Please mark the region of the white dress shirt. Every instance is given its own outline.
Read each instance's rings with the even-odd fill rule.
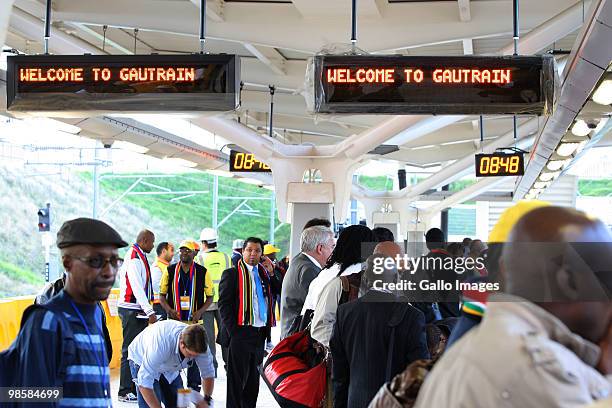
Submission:
[[[254,318],[252,327],[266,327],[266,322],[262,320],[259,314],[259,304],[257,296],[256,285],[253,269],[255,267],[250,265],[246,263],[247,267],[251,281],[252,289],[252,301]],[[262,283],[262,289],[263,287],[263,281]]]
[[[315,258],[308,254],[304,252],[301,252],[310,260],[320,269],[322,269],[322,267],[318,261]]]
[[[138,257],[132,258],[132,252],[136,250],[133,247],[129,249],[124,258],[124,262],[118,273],[120,284],[120,297],[118,303],[119,307],[135,310],[142,310],[148,316],[155,313],[146,293],[146,268],[142,260]],[[127,283],[129,279],[130,287],[133,294],[136,299],[136,303],[125,302],[126,294],[128,290]]]
[[[155,380],[159,380],[162,373],[170,384],[174,381],[182,369],[186,368],[192,360],[197,364],[202,378],[214,378],[215,374],[212,355],[209,349],[204,353],[193,359],[180,357],[179,348],[180,335],[188,324],[173,320],[164,320],[149,326],[134,339],[128,348],[128,359],[140,367],[135,381],[138,386],[152,389]]]

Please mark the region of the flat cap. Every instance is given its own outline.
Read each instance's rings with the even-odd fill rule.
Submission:
[[[70,246],[82,244],[95,245],[113,245],[119,248],[128,246],[128,243],[123,240],[117,231],[105,223],[99,220],[88,218],[78,218],[65,222],[58,231],[56,243],[58,248],[62,249]]]

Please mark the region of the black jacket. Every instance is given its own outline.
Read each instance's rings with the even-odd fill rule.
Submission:
[[[62,277],[53,282],[48,283],[41,292],[35,299],[34,304],[41,304],[45,303],[58,294],[65,286],[65,273]],[[112,359],[113,351],[111,339],[106,323],[106,316],[103,308],[100,302],[97,303],[101,310],[102,314],[102,326],[105,345],[109,363]]]
[[[354,301],[343,304],[338,307],[337,317],[330,343],[332,355],[332,378],[334,386],[334,408],[366,408],[387,378],[387,363],[391,340],[392,326],[395,325],[394,340],[389,379],[404,370],[408,364],[418,359],[429,358],[424,328],[425,318],[421,312],[404,301],[400,301],[391,293],[369,290],[365,295]]]
[[[223,271],[219,285],[219,296],[218,305],[222,322],[221,329],[217,337],[217,343],[228,348],[231,342],[236,340],[241,341],[241,346],[250,351],[263,351],[262,342],[265,337],[265,330],[260,330],[252,326],[238,326],[237,322],[238,316],[238,272],[237,268],[231,268]],[[279,278],[275,275],[268,279],[263,279],[264,293],[266,293],[269,286],[273,296],[281,294],[281,283]]]

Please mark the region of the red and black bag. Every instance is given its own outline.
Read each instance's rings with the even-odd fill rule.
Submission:
[[[284,339],[275,346],[261,368],[261,375],[279,405],[283,408],[317,408],[321,406],[325,396],[326,388],[326,365],[324,352],[316,348],[310,336],[308,331],[301,331]]]

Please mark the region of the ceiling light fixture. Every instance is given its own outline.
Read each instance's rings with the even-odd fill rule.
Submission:
[[[528,192],[531,194],[535,196],[537,196],[542,193],[543,189],[539,189],[533,188]]]
[[[612,80],[607,79],[603,81],[599,86],[592,96],[592,100],[596,103],[602,105],[608,105],[612,104]]]
[[[587,136],[591,131],[592,130],[583,119],[578,119],[574,124],[571,129],[572,134],[576,136],[583,137]]]
[[[564,157],[568,157],[572,155],[580,147],[581,143],[576,142],[572,143],[566,143],[568,142],[564,143],[561,143],[557,149],[556,152],[558,155]]]
[[[544,182],[551,181],[557,178],[560,174],[559,170],[558,172],[547,172],[543,173],[539,176],[539,180],[544,181]]]
[[[425,145],[421,146],[413,147],[412,150],[416,150],[427,149],[436,147],[436,145]]]
[[[551,182],[545,182],[539,181],[541,182],[535,182],[533,185],[534,188],[537,189],[544,189],[550,186]]]
[[[552,160],[547,163],[547,169],[551,171],[557,171],[562,169],[569,161],[570,160]]]

